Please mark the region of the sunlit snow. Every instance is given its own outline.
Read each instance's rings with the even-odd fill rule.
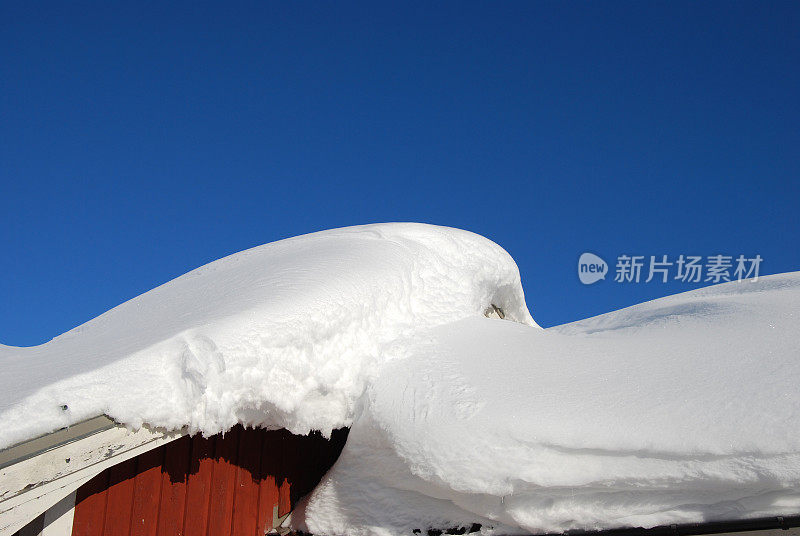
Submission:
[[[104,412],[132,428],[146,424],[213,434],[237,424],[288,428],[296,433],[353,426],[341,457],[320,485],[292,516],[293,526],[318,534],[408,534],[417,529],[481,525],[483,532],[512,533],[635,526],[796,513],[800,510],[800,272],[729,283],[657,300],[579,322],[544,330],[535,325],[526,307],[516,265],[504,249],[467,231],[417,224],[381,224],[327,231],[261,246],[209,264],[130,301],[44,345],[31,348],[0,347],[0,448]]]

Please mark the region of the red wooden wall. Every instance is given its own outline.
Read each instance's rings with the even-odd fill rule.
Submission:
[[[237,426],[224,435],[184,437],[108,469],[82,486],[77,492],[72,534],[76,536],[221,536],[262,535],[272,527],[276,509],[278,518],[289,512],[299,498],[311,491],[338,457],[347,437],[347,429],[337,430],[329,441],[317,433],[306,436],[293,435],[284,430],[268,431]]]

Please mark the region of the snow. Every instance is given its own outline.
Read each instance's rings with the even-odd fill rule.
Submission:
[[[433,327],[423,336],[398,344],[369,385],[342,456],[293,521],[297,527],[319,534],[407,534],[415,527],[469,527],[474,521],[499,533],[544,532],[666,524],[796,513],[800,510],[800,377],[800,272],[716,286],[657,300],[579,322],[545,330],[476,316]]]
[[[377,224],[321,232],[263,245],[210,263],[127,302],[41,346],[26,348],[0,346],[0,449],[103,413],[134,428],[145,423],[174,430],[185,426],[210,436],[240,423],[305,433],[315,428],[328,435],[332,429],[351,424],[356,403],[381,360],[384,347],[402,336],[411,337],[422,328],[480,314],[491,302],[503,309],[509,317],[534,326],[524,302],[517,266],[508,254],[490,240],[466,231],[421,224]]]
[[[800,272],[720,285],[657,300],[557,328],[539,329],[527,311],[516,264],[502,248],[487,239],[465,231],[419,224],[381,224],[326,231],[261,246],[206,265],[132,300],[40,347],[0,347],[0,448],[104,412],[132,428],[144,424],[216,434],[237,423],[306,432],[352,426],[347,443],[336,465],[292,516],[293,526],[320,535],[407,535],[414,529],[481,526],[484,533],[506,534],[660,524],[798,513],[800,506],[800,398]],[[504,320],[483,316],[491,304],[503,310]]]

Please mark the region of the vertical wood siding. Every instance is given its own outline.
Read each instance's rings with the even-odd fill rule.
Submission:
[[[77,492],[72,535],[77,536],[237,536],[262,535],[273,527],[273,520],[288,513],[302,496],[312,490],[338,457],[347,436],[347,429],[336,430],[329,441],[317,433],[306,436],[295,436],[284,430],[268,431],[237,426],[226,434],[209,437],[184,437],[106,470],[82,486]]]

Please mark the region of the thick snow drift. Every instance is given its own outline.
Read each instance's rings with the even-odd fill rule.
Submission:
[[[470,526],[475,521],[503,533],[640,526],[800,512],[800,291],[800,272],[711,287],[657,300],[565,326],[545,330],[476,316],[431,328],[425,335],[398,345],[371,382],[341,458],[293,522],[318,534],[406,534],[413,528]]]
[[[534,324],[525,305],[516,265],[506,252],[491,241],[464,231],[417,224],[382,224],[323,232],[258,247],[207,265],[128,302],[40,347],[0,347],[0,448],[103,412],[133,427],[145,424],[215,433],[239,423],[286,428],[299,433],[353,425],[340,460],[293,517],[294,526],[322,535],[409,535],[413,529],[482,525],[484,532],[512,534],[736,518],[800,512],[800,326],[800,272],[720,285],[659,300],[545,331]],[[503,309],[507,322],[482,316],[490,303]]]
[[[316,428],[324,433],[352,422],[355,404],[382,358],[384,347],[402,336],[412,337],[420,329],[479,314],[491,303],[503,308],[509,318],[534,325],[524,302],[517,266],[508,254],[493,242],[467,231],[419,224],[379,224],[321,232],[264,245],[215,261],[131,300],[41,346],[29,348],[0,347],[0,448],[103,413],[134,427],[143,423],[170,428],[188,427],[212,435],[238,423],[284,428],[300,434]]]

